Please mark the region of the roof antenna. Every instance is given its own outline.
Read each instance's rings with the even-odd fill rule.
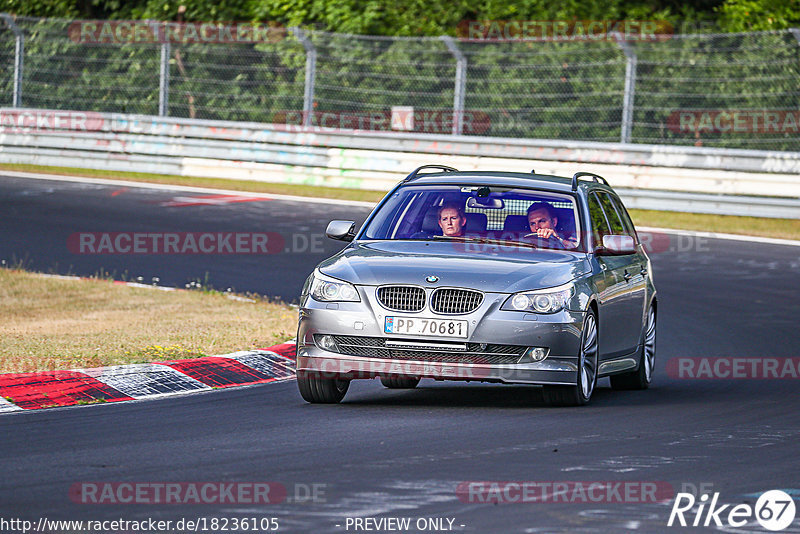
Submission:
[[[532,169],[531,172],[532,174],[536,174],[536,173],[535,169]]]

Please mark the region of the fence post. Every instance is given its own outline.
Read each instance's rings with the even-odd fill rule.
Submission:
[[[22,107],[22,84],[23,72],[24,50],[24,34],[20,28],[16,25],[12,16],[6,13],[0,13],[0,16],[6,23],[15,35],[15,48],[14,71],[12,105],[15,109]]]
[[[452,133],[460,136],[463,132],[464,106],[465,98],[467,67],[467,59],[458,47],[452,37],[448,36],[442,36],[440,37],[456,60],[456,66],[453,109],[453,124]]]
[[[624,89],[622,118],[621,123],[621,135],[620,142],[624,144],[630,143],[633,117],[637,63],[637,57],[635,52],[629,43],[617,32],[613,34],[616,42],[626,56],[625,84]]]
[[[159,116],[163,117],[168,116],[169,100],[170,69],[169,65],[170,52],[170,43],[165,39],[161,46],[160,70],[159,81]]]
[[[313,44],[303,30],[297,27],[293,27],[289,29],[298,39],[302,44],[306,53],[305,78],[303,108],[303,126],[312,126],[312,121],[313,105],[315,89],[316,66],[317,52]]]

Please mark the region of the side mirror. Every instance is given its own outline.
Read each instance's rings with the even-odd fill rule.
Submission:
[[[326,229],[326,236],[332,239],[351,242],[355,236],[355,223],[352,221],[335,220],[330,221]]]
[[[636,246],[633,237],[624,235],[604,235],[602,242],[602,253],[609,255],[619,255],[632,254],[636,252]]]

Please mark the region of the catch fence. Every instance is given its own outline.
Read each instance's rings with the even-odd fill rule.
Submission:
[[[135,38],[135,24],[160,24],[141,20],[120,31],[120,22],[106,21],[111,29],[103,40],[102,21],[78,21],[3,16],[0,34],[0,106],[7,107],[123,113],[214,120],[258,122],[344,130],[396,131],[501,138],[569,140],[793,151],[800,149],[800,30],[726,34],[661,35],[653,39],[625,40],[619,33],[595,40],[471,39],[455,37],[385,37],[341,34],[271,26],[245,43],[235,38],[197,40]]]

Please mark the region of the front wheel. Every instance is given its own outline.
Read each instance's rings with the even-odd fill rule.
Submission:
[[[543,391],[545,403],[552,406],[575,406],[584,405],[588,403],[596,385],[598,364],[598,347],[597,324],[595,313],[590,309],[586,316],[581,341],[578,363],[577,384],[572,386],[545,386]]]
[[[328,404],[339,403],[344,397],[349,387],[349,381],[338,378],[323,378],[316,374],[309,373],[305,371],[298,371],[296,377],[299,390],[304,400],[310,403],[324,403]]]
[[[647,319],[642,346],[639,352],[639,365],[637,371],[610,376],[610,383],[613,390],[643,390],[648,388],[651,382],[654,367],[656,344],[656,314],[654,308],[650,307],[648,311]]]

